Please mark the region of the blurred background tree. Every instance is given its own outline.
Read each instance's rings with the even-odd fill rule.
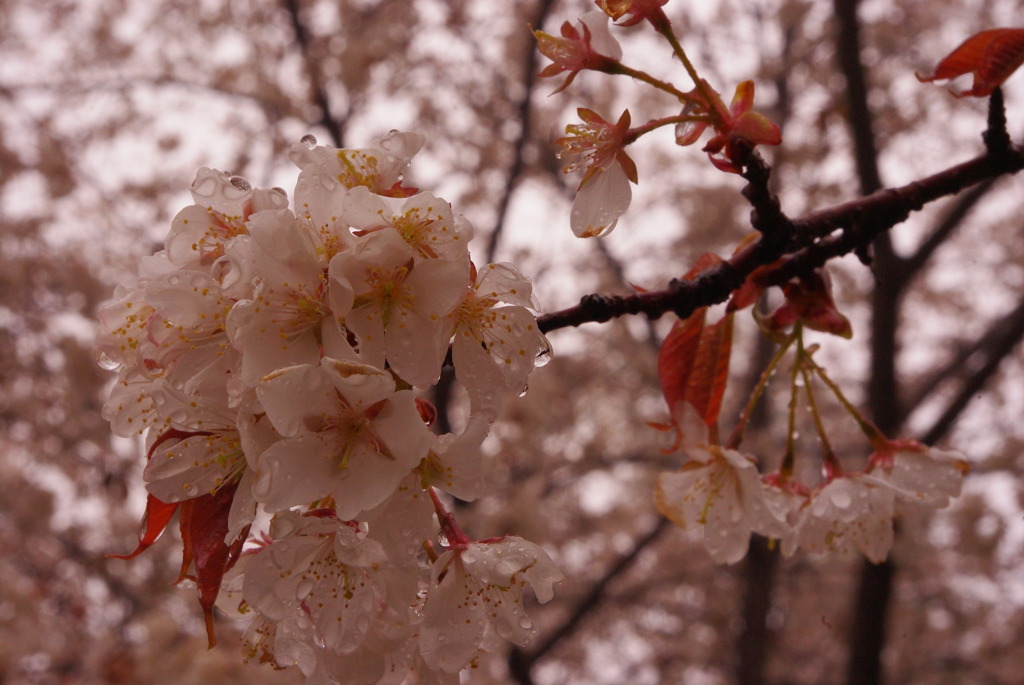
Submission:
[[[358,146],[392,128],[422,131],[429,143],[413,164],[412,183],[446,198],[475,224],[474,256],[518,264],[548,311],[573,305],[583,293],[630,293],[632,283],[653,289],[684,273],[705,250],[726,254],[749,229],[741,179],[717,173],[700,153],[675,147],[668,131],[635,146],[641,178],[630,210],[607,240],[577,241],[568,230],[568,208],[576,180],[562,176],[552,142],[583,105],[611,118],[628,106],[636,123],[679,107],[627,80],[584,73],[566,93],[549,98],[529,25],[551,32],[593,7],[583,0],[499,3],[482,0],[289,0],[233,4],[218,0],[0,0],[0,384],[0,682],[17,683],[298,683],[298,674],[244,665],[226,619],[220,648],[208,652],[193,594],[170,586],[179,566],[170,539],[131,563],[103,558],[132,548],[144,499],[141,443],[112,439],[99,411],[110,381],[91,352],[95,307],[161,242],[198,166],[229,170],[265,187],[295,183],[287,148],[307,132],[328,144]],[[1003,178],[933,205],[877,242],[872,270],[847,257],[833,266],[837,297],[857,331],[853,342],[829,342],[820,356],[886,430],[958,447],[973,460],[964,496],[933,518],[904,517],[890,562],[876,567],[851,558],[778,557],[761,539],[737,567],[716,567],[693,538],[660,522],[650,497],[653,477],[681,459],[661,452],[662,436],[643,424],[666,416],[655,376],[657,344],[671,322],[634,319],[553,332],[554,362],[533,375],[529,392],[504,415],[484,449],[495,494],[466,506],[460,516],[475,537],[515,532],[545,545],[567,575],[552,603],[533,609],[542,630],[534,644],[483,664],[468,679],[475,683],[1017,683],[1024,677],[1024,527],[1021,488],[1024,398],[1020,391],[1024,269],[1019,179]],[[792,216],[929,174],[980,152],[986,104],[959,100],[913,79],[972,32],[1020,20],[1016,0],[834,0],[719,0],[713,3],[670,2],[665,9],[704,74],[724,93],[745,78],[757,80],[759,106],[783,127],[784,145],[767,152],[783,207]],[[628,62],[690,87],[668,49],[642,30],[620,30]],[[750,325],[740,326],[731,400],[735,409],[766,353]],[[747,443],[771,467],[780,455],[777,401],[768,403]],[[1011,132],[1024,130],[1020,79],[1006,87]],[[466,411],[455,387],[446,418],[458,426]],[[865,446],[836,444],[856,464]]]

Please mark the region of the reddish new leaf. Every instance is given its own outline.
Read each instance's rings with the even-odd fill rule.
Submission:
[[[660,347],[658,361],[658,375],[664,398],[674,419],[677,418],[677,407],[686,400],[690,378],[700,344],[707,308],[703,307],[697,310],[686,319],[677,321]]]
[[[973,73],[974,77],[972,90],[954,94],[958,97],[973,96],[983,97],[990,95],[994,89],[1002,84],[1024,61],[1024,28],[1000,28],[983,31],[970,37],[939,63],[934,73],[929,76],[915,75],[922,82],[955,78],[964,74]]]
[[[228,518],[237,483],[224,486],[214,493],[201,496],[182,503],[181,531],[184,544],[182,573],[183,577],[190,563],[194,565],[200,604],[204,613],[210,648],[216,644],[213,621],[213,609],[224,575],[236,562],[247,534],[246,529],[229,546],[225,541],[228,531]]]
[[[677,428],[685,410],[681,403],[690,404],[704,423],[709,427],[717,422],[726,385],[731,347],[733,314],[728,314],[720,321],[710,326],[705,326],[706,308],[701,308],[685,320],[677,322],[663,343],[659,352],[658,372],[663,393]]]
[[[698,414],[709,427],[717,422],[727,382],[731,351],[733,314],[729,313],[718,322],[704,328],[691,373],[688,386],[686,400],[696,408]]]
[[[139,555],[159,539],[180,503],[165,503],[150,494],[147,498],[147,503],[140,527],[138,545],[134,551],[127,555],[114,554],[106,555],[110,558],[129,560]]]
[[[763,326],[769,331],[780,331],[791,326],[799,320],[808,328],[850,339],[853,334],[849,320],[838,310],[831,293],[831,280],[827,271],[821,267],[782,286],[786,302],[762,321]]]

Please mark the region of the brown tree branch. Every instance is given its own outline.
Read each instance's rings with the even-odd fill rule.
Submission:
[[[878,191],[865,197],[813,212],[792,221],[794,240],[774,245],[763,239],[739,252],[691,280],[673,280],[666,289],[625,296],[591,294],[583,297],[578,305],[541,316],[537,321],[543,332],[595,322],[599,323],[627,315],[643,314],[653,319],[672,311],[684,319],[699,307],[722,303],[757,268],[774,262],[784,256],[789,256],[787,263],[774,271],[768,285],[785,283],[797,269],[812,265],[818,265],[867,245],[879,234],[902,222],[913,212],[942,197],[952,195],[988,179],[1016,173],[1024,167],[1024,150],[1014,147],[1001,154],[985,154],[903,186]]]

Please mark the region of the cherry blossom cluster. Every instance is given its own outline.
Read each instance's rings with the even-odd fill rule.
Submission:
[[[658,476],[654,502],[661,513],[684,529],[700,529],[707,551],[717,562],[734,563],[745,556],[752,531],[777,540],[785,557],[800,548],[813,552],[859,550],[875,563],[884,560],[893,544],[893,519],[900,506],[943,508],[958,494],[969,463],[958,453],[938,450],[910,440],[889,440],[857,412],[803,347],[802,329],[809,328],[847,338],[853,331],[832,300],[826,270],[810,269],[782,287],[786,302],[768,317],[755,316],[762,331],[780,343],[780,348],[734,432],[724,444],[718,439],[717,422],[727,382],[734,312],[751,306],[765,292],[767,278],[784,260],[758,267],[733,294],[724,318],[715,324],[705,325],[706,307],[677,323],[660,348],[658,374],[672,418],[668,424],[651,424],[677,435],[670,451],[681,450],[687,460],[679,470]],[[663,8],[668,0],[594,0],[599,9],[584,14],[577,23],[564,22],[559,37],[535,30],[539,51],[552,61],[539,75],[549,77],[567,74],[555,93],[567,89],[583,71],[626,76],[672,96],[683,106],[680,112],[633,127],[629,109],[614,122],[585,107],[577,110],[582,123],[566,125],[567,136],[557,141],[569,160],[564,172],[584,172],[569,216],[572,230],[579,238],[599,237],[612,231],[631,202],[631,183],[638,183],[638,169],[625,149],[642,136],[672,124],[677,146],[693,146],[708,130],[714,132],[703,148],[714,166],[724,172],[743,174],[751,152],[758,145],[780,145],[781,128],[754,109],[754,81],[739,82],[728,107],[717,90],[698,72],[683,49]],[[787,348],[797,342],[788,443],[779,471],[762,475],[755,457],[738,451],[746,419]],[[666,42],[694,85],[689,92],[623,63],[623,49],[612,34],[612,27],[632,26],[646,21]],[[831,446],[810,386],[814,375],[820,378],[861,426],[873,450],[862,471],[845,472]],[[795,406],[803,388],[823,451],[821,482],[809,486],[794,478]],[[1011,59],[1004,59],[977,76],[975,92],[1006,77]],[[976,45],[997,44],[1008,51],[1020,36],[999,31],[977,38]],[[949,78],[970,69],[951,57],[930,78]],[[683,280],[694,278],[724,260],[711,254],[702,256]],[[761,238],[753,233],[737,250]]]
[[[876,564],[885,560],[894,542],[894,517],[904,508],[941,509],[959,494],[970,464],[960,453],[933,448],[912,440],[890,440],[851,404],[839,387],[813,358],[818,346],[805,347],[803,333],[806,328],[848,339],[853,334],[848,320],[836,309],[827,272],[821,268],[782,287],[785,302],[769,315],[754,314],[762,331],[780,344],[765,370],[734,430],[724,444],[718,439],[717,423],[728,370],[734,312],[757,300],[763,290],[754,278],[736,292],[722,321],[706,326],[704,309],[675,325],[659,352],[659,374],[663,392],[672,414],[671,424],[655,426],[676,433],[673,450],[680,449],[687,459],[679,470],[660,474],[655,485],[655,503],[660,512],[683,529],[699,529],[708,553],[719,563],[735,563],[745,556],[752,531],[777,541],[785,558],[800,548],[813,553],[859,551]],[[793,351],[786,447],[778,470],[762,475],[756,458],[739,450],[747,420],[788,351]],[[828,427],[822,418],[815,385],[823,385],[857,424],[872,449],[862,470],[846,471],[831,443]],[[821,451],[821,480],[810,486],[795,477],[797,430],[796,413],[803,396]],[[720,260],[707,254],[693,271]]]
[[[963,476],[969,471],[968,463],[959,452],[934,449],[911,440],[889,441],[881,451],[872,454],[864,471],[831,473],[813,489],[780,470],[761,476],[755,456],[714,444],[696,443],[683,447],[687,462],[677,471],[659,474],[655,489],[655,502],[660,512],[684,530],[699,530],[708,553],[718,563],[736,563],[746,555],[751,532],[779,541],[782,555],[789,558],[799,548],[812,553],[859,551],[875,564],[885,560],[894,542],[893,521],[899,507],[941,509],[960,493]]]
[[[135,556],[153,542],[179,509],[184,550],[182,576],[195,579],[213,643],[212,606],[250,616],[247,646],[253,657],[280,667],[297,665],[311,682],[398,682],[414,671],[427,681],[458,683],[458,673],[505,640],[524,645],[536,630],[523,611],[523,588],[529,583],[540,601],[548,601],[561,574],[540,547],[515,536],[475,541],[461,532],[437,491],[470,501],[484,489],[479,449],[507,397],[524,391],[529,372],[549,355],[548,344],[537,328],[531,285],[511,264],[473,265],[468,250],[473,227],[444,200],[403,184],[403,173],[425,140],[420,134],[392,132],[365,149],[333,149],[307,136],[291,150],[299,171],[292,210],[283,189],[254,189],[245,179],[201,168],[191,188],[194,204],[177,213],[162,251],[142,260],[135,282],[120,287],[100,312],[100,364],[119,373],[103,412],[118,436],[145,436],[149,452],[143,475],[150,500]],[[462,432],[438,436],[429,429],[436,411],[422,393],[437,382],[447,358],[468,395],[470,410]],[[258,511],[271,515],[269,529],[255,531]]]

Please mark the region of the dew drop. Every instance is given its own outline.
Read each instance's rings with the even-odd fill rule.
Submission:
[[[253,189],[246,179],[240,176],[231,176],[228,181],[233,187],[242,192],[247,192]]]
[[[266,501],[271,493],[273,486],[273,477],[276,472],[276,468],[271,467],[270,470],[259,475],[253,484],[252,489],[253,497],[259,501]]]
[[[836,507],[846,509],[852,504],[852,499],[849,493],[845,490],[840,490],[832,493],[831,498],[832,502]]]
[[[521,390],[518,394],[517,396],[521,398],[522,397],[523,397],[527,394],[528,390],[528,385],[524,384],[523,388]]]
[[[295,565],[296,555],[294,548],[289,546],[285,546],[280,544],[270,545],[269,550],[271,559],[277,567],[283,570],[291,571]]]
[[[241,276],[240,270],[236,268],[234,263],[228,256],[222,256],[213,263],[211,267],[211,275],[223,289],[230,288],[238,282]]]
[[[551,361],[552,355],[552,348],[546,338],[543,338],[541,346],[537,353],[534,363],[535,367],[542,367],[546,365]]]
[[[317,146],[317,140],[315,136],[311,134],[306,134],[300,139],[300,143],[306,146],[307,148],[312,149]]]
[[[357,619],[356,623],[356,627],[359,633],[366,634],[369,630],[370,624],[370,620],[368,616],[364,615],[360,615]]]
[[[186,495],[190,498],[196,497],[199,493],[199,489],[195,484],[191,483],[185,483],[181,486]]]
[[[105,353],[101,352],[97,358],[97,364],[102,368],[109,371],[115,370],[120,367],[120,363],[113,359]]]
[[[331,178],[326,174],[317,174],[318,178],[323,189],[327,191],[334,191],[337,187],[337,185],[332,178]]]
[[[303,600],[312,591],[314,583],[310,578],[302,578],[296,586],[296,599]]]
[[[520,615],[518,622],[519,627],[524,630],[529,630],[533,628],[533,625],[530,619],[524,615]]]

